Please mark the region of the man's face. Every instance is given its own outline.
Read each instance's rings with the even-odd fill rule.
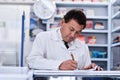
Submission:
[[[80,25],[73,19],[71,20],[67,23],[65,23],[64,18],[61,22],[61,31],[62,37],[64,41],[69,42],[73,41],[79,34],[80,36],[80,33],[82,30],[84,26],[85,25]]]

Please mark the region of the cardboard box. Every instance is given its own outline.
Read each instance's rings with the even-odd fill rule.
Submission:
[[[86,23],[86,28],[84,29],[93,29],[93,21],[91,20],[87,20]]]
[[[91,44],[96,44],[96,36],[88,36],[88,42],[86,43]]]

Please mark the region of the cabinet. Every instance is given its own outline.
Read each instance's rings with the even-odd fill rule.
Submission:
[[[14,0],[15,1],[6,0],[8,1],[4,0],[1,0],[0,3],[0,14],[1,12],[0,17],[0,65],[7,66],[20,66],[21,64],[21,36],[22,29],[21,28],[23,24],[22,23],[22,16],[24,11],[25,13],[25,25],[24,23],[25,29],[25,41],[28,42],[27,39],[28,41],[28,35],[29,27],[28,29],[29,24],[29,20],[30,6],[28,6],[32,3],[27,3],[27,2],[25,3],[21,1],[21,2]],[[26,45],[26,44],[27,43],[23,44]]]
[[[73,1],[75,2],[71,1],[62,1],[58,0],[58,1],[56,0],[55,3],[57,7],[57,10],[55,15],[53,19],[54,22],[50,23],[48,20],[47,25],[48,23],[47,27],[47,31],[48,30],[52,29],[58,26],[56,25],[60,23],[59,22],[62,18],[65,13],[71,9],[79,9],[81,10],[86,14],[87,18],[87,25],[88,25],[86,29],[82,31],[81,36],[82,34],[85,38],[85,42],[87,43],[90,50],[92,62],[93,62],[99,65],[105,69],[103,70],[109,70],[110,68],[110,49],[111,51],[110,42],[110,38],[111,40],[110,35],[111,37],[110,32],[110,21],[111,21],[109,17],[110,17],[110,5],[108,1],[106,2],[87,2]],[[88,38],[90,37],[94,37],[96,38],[96,42],[91,44],[91,43],[88,42]],[[89,29],[89,24],[90,25],[93,25],[91,26],[90,27]],[[100,27],[99,25],[100,23]]]
[[[112,5],[111,9],[112,7],[111,11],[112,9],[112,14],[111,25],[112,23],[111,37],[112,38],[111,41],[112,42],[111,49],[111,62],[112,60],[111,64],[112,62],[111,67],[112,68],[118,65],[119,64],[120,64],[119,62],[120,60],[119,56],[120,58],[120,43],[119,39],[120,35],[120,22],[119,24],[120,18],[120,0],[115,0],[113,1],[111,7]],[[118,36],[118,40],[117,38]]]
[[[21,35],[20,37],[21,27],[20,29],[21,25],[20,27],[21,16],[17,14],[21,14],[21,13],[18,9],[17,10],[18,6],[4,5],[0,4],[0,14],[1,12],[0,17],[0,59],[1,65],[3,65],[16,66],[18,62],[17,56],[19,55],[19,51],[18,51],[20,47],[20,40],[21,38],[20,39]],[[8,13],[12,15],[8,16]]]

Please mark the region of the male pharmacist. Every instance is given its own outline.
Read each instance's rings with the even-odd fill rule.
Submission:
[[[93,63],[91,63],[90,55],[89,54],[89,50],[86,44],[82,42],[78,39],[77,38],[80,34],[80,33],[86,26],[86,17],[82,11],[74,9],[68,11],[61,21],[60,22],[60,28],[58,28],[54,30],[44,32],[40,32],[36,37],[36,39],[34,41],[31,53],[29,55],[27,58],[27,62],[30,68],[35,69],[59,70],[73,70],[77,69],[82,70],[86,70],[95,68],[97,70],[102,70],[102,68]]]

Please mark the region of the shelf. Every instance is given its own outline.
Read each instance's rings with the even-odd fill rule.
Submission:
[[[106,16],[87,16],[88,19],[108,19],[108,17]]]
[[[106,16],[87,16],[88,19],[108,19],[108,17]],[[63,15],[55,15],[55,18],[63,18]]]
[[[59,1],[55,2],[56,4],[57,5],[77,5],[81,6],[79,5],[84,6],[104,6],[102,7],[107,6],[108,6],[108,3],[106,2],[79,2],[65,1]],[[3,0],[5,1],[0,1],[0,4],[19,4],[30,5],[34,4],[35,1],[34,0],[32,1],[26,1],[28,0],[23,1],[19,1],[15,0],[17,1],[13,0],[15,1],[11,1]]]
[[[113,7],[114,6],[120,5],[120,0],[114,0],[112,3]]]
[[[111,6],[111,10],[112,14],[111,21],[112,26],[110,27],[112,27],[111,32],[111,39],[113,39],[111,42],[111,51],[112,57],[111,61],[112,59],[111,63],[112,61],[112,66],[111,64],[112,68],[117,67],[114,65],[117,65],[120,59],[119,57],[120,49],[119,51],[120,46],[120,42],[118,42],[112,43],[113,41],[117,39],[117,35],[118,37],[120,33],[120,27],[119,23],[120,17],[120,9],[119,11],[120,7],[120,0],[111,0],[112,2]]]
[[[112,19],[116,19],[120,18],[120,11],[116,12],[112,17]]]
[[[79,2],[75,1],[77,2],[67,1],[56,1],[56,5],[72,5],[85,6],[99,6],[97,7],[101,6],[105,7],[103,6],[108,6],[108,3],[106,2],[81,2],[77,1]]]
[[[116,27],[116,28],[111,31],[113,32],[120,32],[120,26]]]
[[[55,15],[55,18],[63,18],[63,15]]]
[[[92,33],[108,33],[108,30],[88,30],[86,29],[81,32],[85,33],[89,32]]]
[[[115,47],[120,46],[120,42],[112,44],[112,47]]]
[[[75,1],[77,2],[67,1],[57,1],[56,4],[57,7],[59,8],[63,7],[64,10],[64,7],[66,11],[72,8],[78,8],[76,9],[83,8],[84,10],[84,12],[87,18],[87,20],[91,20],[93,21],[93,25],[95,25],[96,22],[101,22],[105,25],[105,29],[99,30],[96,29],[96,31],[93,27],[93,29],[85,29],[81,32],[86,36],[87,36],[95,34],[95,36],[96,36],[100,37],[98,38],[102,40],[101,38],[105,38],[105,40],[101,41],[99,41],[95,44],[87,44],[90,49],[92,50],[96,50],[105,51],[107,53],[108,57],[106,58],[92,58],[92,61],[94,61],[98,62],[99,65],[99,62],[105,61],[105,67],[108,71],[110,69],[109,66],[110,63],[109,58],[110,60],[109,56],[110,50],[108,49],[112,48],[108,45],[110,45],[109,42],[109,40],[111,39],[107,38],[110,33],[109,32],[109,27],[110,29],[109,25],[110,21],[109,15],[110,17],[109,10],[109,2],[81,2],[77,1],[79,2]],[[57,14],[54,16],[55,20],[58,20],[64,17],[64,12],[63,14]],[[88,9],[93,10],[94,10],[95,15],[94,13],[93,15],[87,14],[87,11]],[[99,13],[99,11],[102,11],[102,13]],[[59,11],[57,12],[59,13]],[[107,41],[108,39],[108,43]]]
[[[33,5],[35,1],[11,1],[3,0],[5,1],[0,1],[0,4],[19,4],[22,5],[20,4],[25,5]]]
[[[108,45],[106,44],[86,44],[90,47],[108,47]]]
[[[108,61],[108,59],[106,58],[91,58],[92,61]]]

